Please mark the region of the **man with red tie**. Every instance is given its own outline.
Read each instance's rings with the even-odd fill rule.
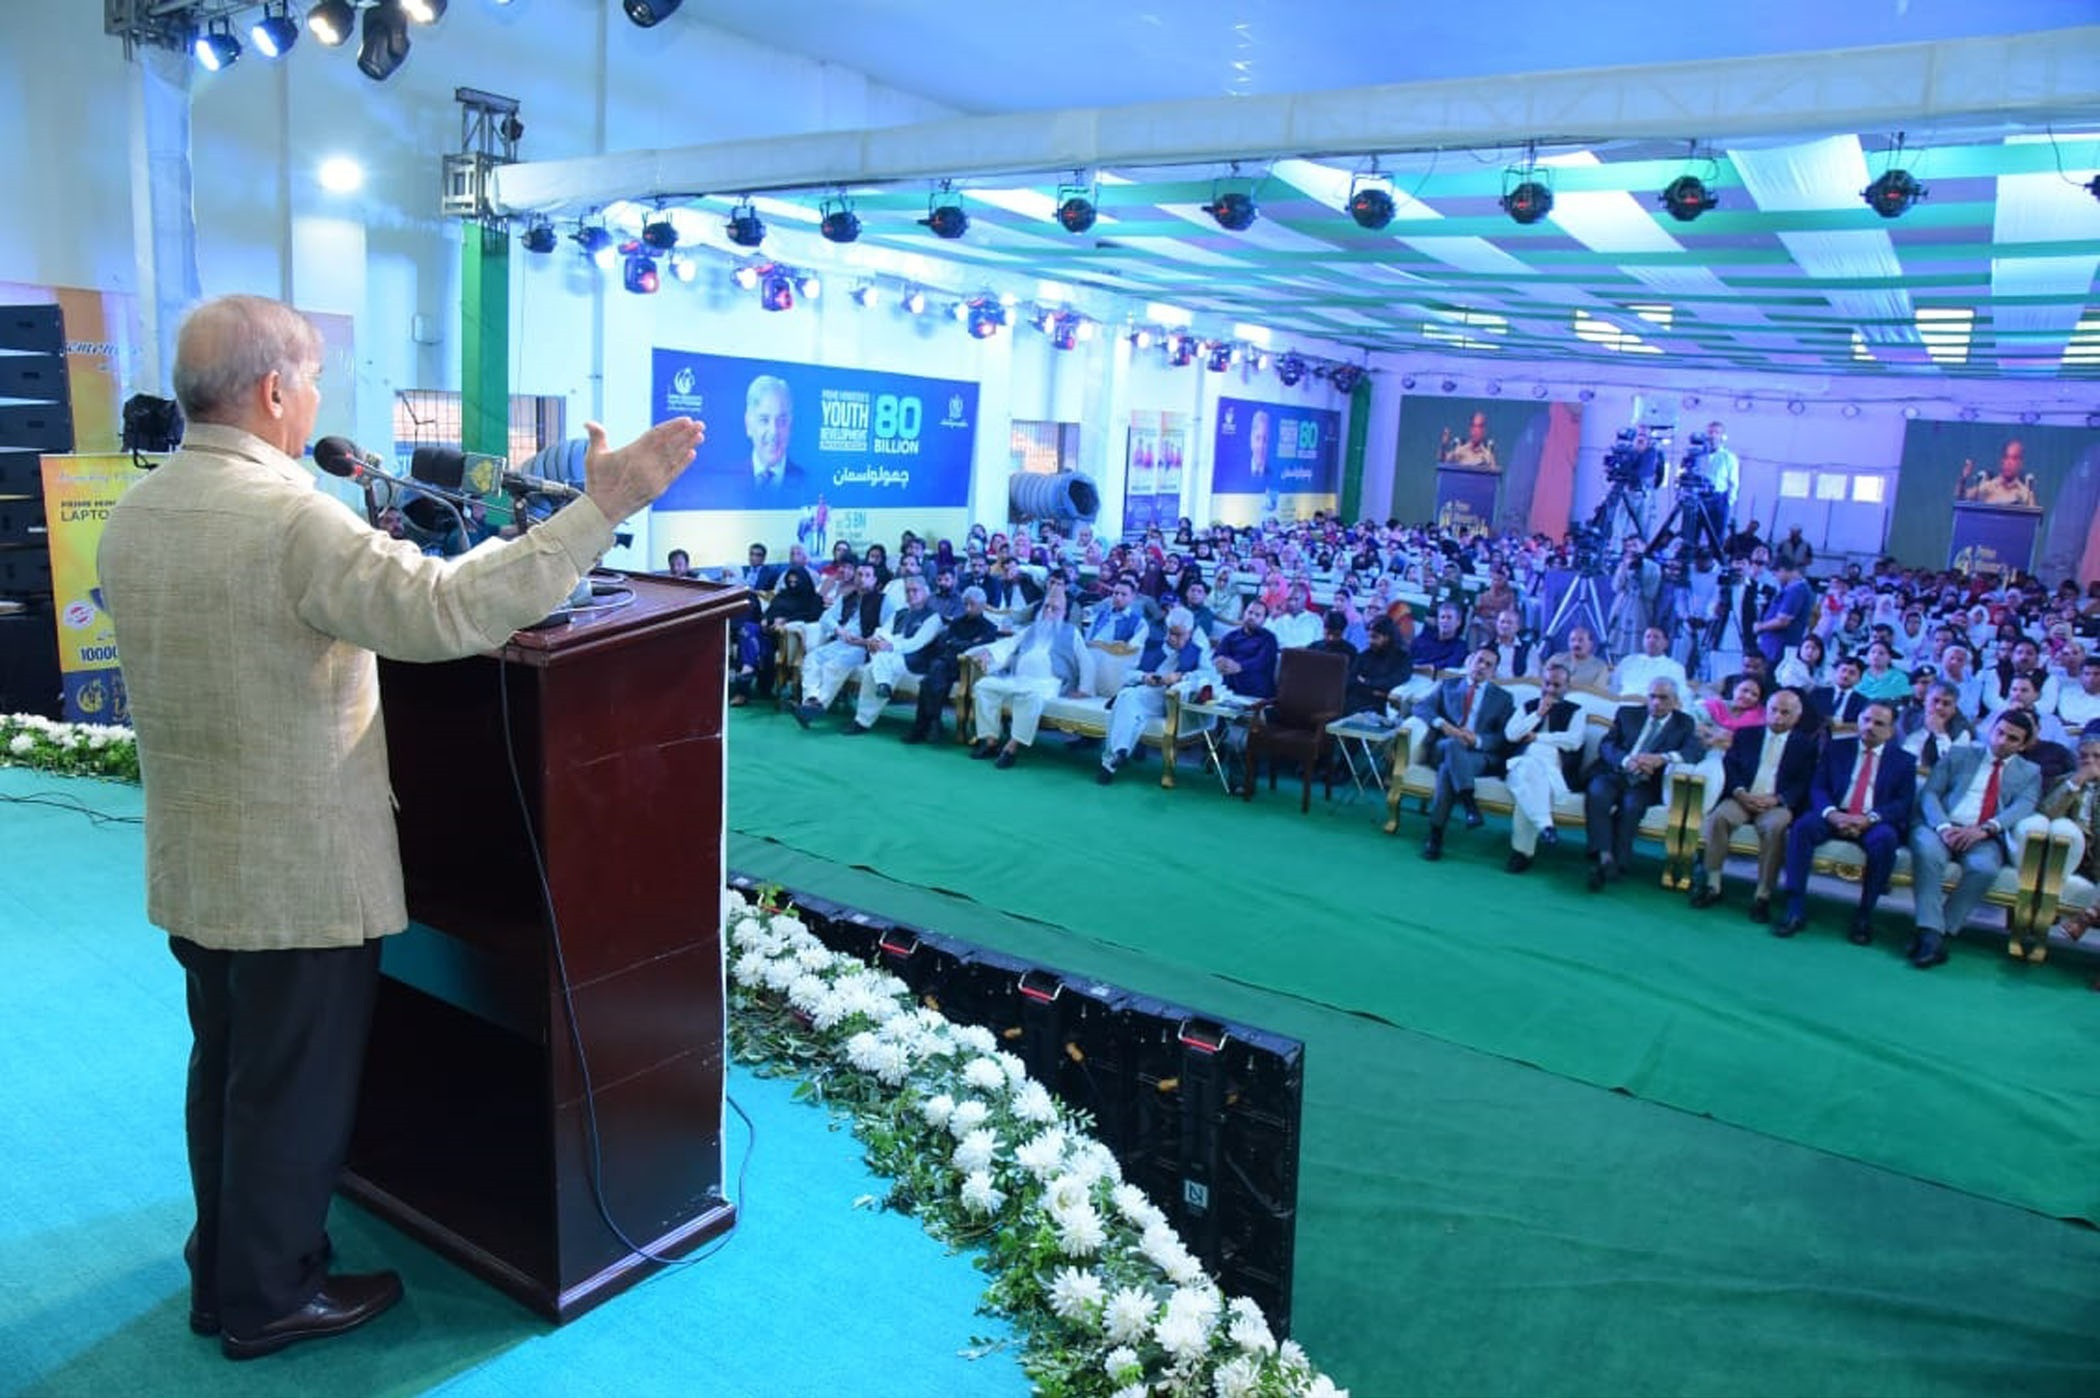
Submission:
[[[1806,926],[1804,895],[1816,847],[1829,839],[1859,843],[1866,855],[1859,905],[1847,934],[1854,944],[1872,943],[1871,914],[1889,883],[1896,855],[1908,831],[1916,787],[1916,761],[1910,753],[1889,741],[1894,725],[1894,710],[1889,702],[1875,699],[1858,712],[1858,735],[1830,743],[1813,779],[1808,812],[1789,829],[1784,881],[1787,902],[1785,920],[1773,929],[1775,937],[1792,937]]]
[[[1921,821],[1911,837],[1917,928],[1908,953],[1913,966],[1926,970],[1947,960],[1946,942],[1958,933],[2009,857],[2006,834],[2037,809],[2042,785],[2039,767],[2019,755],[2034,738],[2034,719],[2025,711],[2007,708],[1992,725],[1987,747],[1955,746],[1936,764],[1922,791]],[[1960,863],[1960,880],[1950,897],[1942,881],[1950,860]]]

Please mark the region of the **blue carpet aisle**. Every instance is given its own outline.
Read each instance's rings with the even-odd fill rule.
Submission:
[[[405,1304],[361,1334],[237,1366],[186,1331],[187,1279],[177,1254],[190,1217],[179,1120],[186,1039],[178,974],[161,938],[144,922],[139,828],[45,805],[0,804],[0,1015],[13,1031],[0,1097],[12,1147],[0,1186],[0,1391],[40,1394],[335,1394],[852,1393],[858,1398],[990,1398],[1029,1391],[1008,1350],[968,1360],[973,1336],[1006,1337],[1004,1326],[973,1313],[983,1280],[965,1257],[947,1255],[909,1219],[853,1206],[884,1187],[860,1165],[858,1145],[822,1113],[789,1100],[790,1085],[732,1071],[729,1088],[758,1126],[739,1230],[719,1256],[651,1281],[558,1331],[350,1205],[338,1203],[331,1227],[346,1268],[398,1267],[409,1289]],[[0,769],[0,799],[42,794],[113,815],[137,815],[140,793],[126,786]],[[729,1126],[731,1184],[748,1135],[732,1115]]]

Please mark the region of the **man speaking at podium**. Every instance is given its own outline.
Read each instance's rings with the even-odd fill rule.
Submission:
[[[185,976],[193,1036],[185,1121],[197,1219],[185,1250],[192,1281],[190,1326],[237,1360],[356,1328],[400,1299],[396,1274],[332,1275],[325,1217],[347,1150],[384,937],[407,926],[375,657],[434,662],[488,651],[559,604],[611,543],[613,525],[657,498],[691,459],[704,428],[685,417],[663,423],[616,451],[590,423],[585,495],[521,538],[441,561],[372,529],[321,491],[297,461],[317,417],[323,344],[315,328],[288,305],[232,295],[198,306],[181,325],[172,380],[190,427],[182,449],[123,496],[109,517],[97,559],[132,705],[144,782],[149,920],[166,931]]]
[[[1959,499],[1981,503],[2037,508],[2038,502],[2032,476],[2024,471],[2024,443],[2018,439],[2010,439],[2004,444],[1997,472],[1977,481],[1973,462],[1964,461],[1959,484]]]

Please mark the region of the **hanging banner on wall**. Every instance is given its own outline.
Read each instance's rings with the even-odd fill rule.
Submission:
[[[781,551],[794,538],[809,544],[820,530],[836,541],[849,520],[890,539],[903,530],[960,532],[967,527],[978,404],[977,383],[656,348],[652,353],[652,422],[686,414],[706,421],[708,434],[692,465],[656,504],[654,543],[742,560],[744,542],[765,542]],[[738,521],[686,517],[732,513],[746,516]]]
[[[1138,410],[1131,414],[1126,475],[1124,532],[1131,535],[1155,527],[1171,529],[1180,517],[1183,473],[1189,419],[1184,413]]]
[[[1569,528],[1581,434],[1581,404],[1574,402],[1455,397],[1412,394],[1403,396],[1397,441],[1392,512],[1403,520],[1434,519],[1446,527],[1499,528],[1507,524],[1557,537]]]
[[[95,560],[100,538],[111,508],[126,489],[143,474],[126,454],[44,456],[41,467],[65,718],[71,722],[128,723],[128,713],[117,656],[113,624],[103,602]]]
[[[1212,515],[1218,521],[1237,526],[1257,524],[1264,516],[1287,519],[1310,516],[1316,510],[1334,511],[1338,504],[1342,415],[1336,410],[1222,397],[1218,401],[1213,450]]]
[[[2100,444],[2091,430],[2082,428],[1913,420],[1906,423],[1902,458],[1889,518],[1888,551],[1902,563],[1936,568],[1951,566],[1993,573],[2007,567],[2030,568],[2046,582],[2100,577]]]

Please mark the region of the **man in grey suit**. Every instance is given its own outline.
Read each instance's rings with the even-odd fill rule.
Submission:
[[[2018,754],[2034,739],[2034,720],[2025,711],[2010,709],[2001,712],[1991,728],[1987,747],[1963,745],[1950,748],[1934,766],[1922,792],[1921,818],[1911,837],[1917,930],[1907,953],[1913,965],[1925,970],[1947,960],[1946,941],[1959,932],[2008,858],[2006,833],[2037,810],[2042,785],[2039,768]],[[1962,874],[1951,897],[1945,892],[1943,880],[1949,861],[1959,861]]]
[[[1454,804],[1463,805],[1467,828],[1477,828],[1484,822],[1473,791],[1478,778],[1500,768],[1507,746],[1505,727],[1515,708],[1510,693],[1492,681],[1500,654],[1492,645],[1474,650],[1468,657],[1464,675],[1441,683],[1416,706],[1415,715],[1430,727],[1423,754],[1424,765],[1434,764],[1438,775],[1430,813],[1430,829],[1421,854],[1430,861],[1441,858],[1444,829]]]

